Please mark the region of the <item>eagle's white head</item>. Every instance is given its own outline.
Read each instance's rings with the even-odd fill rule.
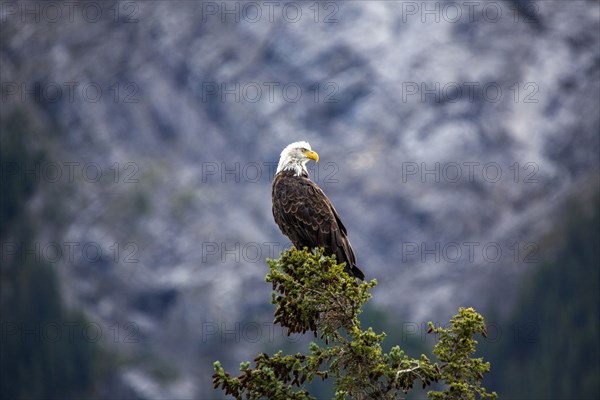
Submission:
[[[306,168],[306,163],[310,160],[318,161],[319,158],[317,153],[312,150],[310,144],[305,141],[299,141],[290,144],[284,148],[281,154],[276,173],[286,170],[293,170],[296,176],[300,176],[303,175],[308,176],[308,172]]]

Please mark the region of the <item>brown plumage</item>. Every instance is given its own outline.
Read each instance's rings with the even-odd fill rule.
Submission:
[[[298,142],[286,147],[282,153],[278,171],[273,181],[272,188],[273,216],[282,233],[288,237],[296,248],[301,249],[305,247],[312,248],[323,247],[326,255],[335,255],[338,263],[346,262],[346,270],[353,276],[364,281],[364,274],[356,265],[355,255],[347,236],[347,232],[337,212],[323,191],[309,179],[305,164],[310,159],[318,160],[318,156],[310,148],[307,142]]]

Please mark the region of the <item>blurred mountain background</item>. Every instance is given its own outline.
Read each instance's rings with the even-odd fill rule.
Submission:
[[[388,333],[389,345],[398,343],[414,356],[429,350],[434,341],[424,333],[426,321],[445,323],[460,306],[473,306],[487,318],[490,337],[482,343],[482,353],[493,362],[487,385],[505,398],[593,398],[600,390],[599,305],[600,3],[593,1],[511,1],[467,2],[358,1],[348,2],[0,2],[1,158],[1,398],[221,399],[210,383],[213,361],[219,359],[228,371],[262,351],[303,351],[309,338],[289,336],[273,325],[265,258],[275,258],[290,243],[276,227],[271,214],[270,184],[281,149],[293,141],[308,140],[322,161],[309,170],[340,212],[366,278],[379,280],[363,322]],[[319,398],[329,396],[331,388],[314,386]]]

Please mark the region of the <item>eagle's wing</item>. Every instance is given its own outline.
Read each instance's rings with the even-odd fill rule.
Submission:
[[[321,247],[325,249],[326,254],[335,254],[338,262],[346,262],[348,268],[353,275],[363,279],[364,275],[357,267],[354,253],[346,233],[346,229],[328,198],[318,186],[307,178],[283,176],[274,182],[273,191],[273,212],[275,220],[284,234],[289,237],[293,244],[299,248],[306,246],[310,248]]]

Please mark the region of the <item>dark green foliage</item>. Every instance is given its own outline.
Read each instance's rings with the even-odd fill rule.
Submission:
[[[548,260],[537,267],[524,282],[513,312],[501,325],[505,331],[502,340],[487,349],[486,353],[493,361],[496,373],[490,380],[490,385],[504,392],[506,398],[567,399],[596,399],[600,390],[600,316],[598,309],[600,302],[600,201],[596,194],[593,200],[572,200],[566,204],[566,217],[539,246],[547,250],[551,249],[555,252]]]
[[[0,198],[0,239],[4,239],[5,235],[9,232],[9,225],[13,223],[20,213],[29,197],[33,195],[37,183],[33,174],[23,174],[19,172],[28,169],[34,169],[34,165],[43,160],[43,154],[39,152],[32,153],[27,147],[24,139],[27,135],[29,128],[24,114],[17,112],[6,118],[0,126],[2,133],[0,144],[0,160],[1,164],[0,185],[2,194]]]
[[[472,335],[485,333],[483,318],[472,309],[460,309],[458,315],[453,318],[449,329],[437,328],[430,324],[431,332],[439,335],[439,341],[434,350],[441,363],[433,363],[424,355],[417,359],[411,359],[396,345],[388,353],[384,353],[381,346],[386,333],[376,333],[371,328],[363,330],[358,319],[362,306],[371,296],[369,292],[376,284],[375,280],[359,284],[344,271],[344,265],[337,265],[334,258],[325,257],[322,250],[292,250],[284,251],[278,260],[268,260],[270,271],[265,279],[273,285],[272,303],[276,305],[275,321],[292,333],[309,331],[324,340],[326,348],[311,342],[309,355],[285,355],[280,351],[271,357],[263,353],[254,359],[254,369],[248,361],[240,365],[241,374],[235,378],[226,373],[218,361],[214,363],[213,385],[238,399],[312,399],[304,385],[316,378],[335,380],[336,399],[397,399],[403,397],[416,383],[424,387],[439,381],[448,387],[443,391],[431,391],[427,394],[433,399],[460,399],[495,398],[495,393],[488,394],[480,384],[484,372],[489,371],[489,365],[479,358],[471,359],[476,343]]]
[[[34,249],[36,222],[28,218],[25,207],[30,197],[35,194],[38,183],[32,174],[9,173],[6,168],[33,169],[34,164],[43,160],[42,152],[32,152],[27,139],[31,137],[32,129],[24,114],[14,113],[1,122],[2,142],[0,148],[2,167],[1,185],[2,189],[0,213],[0,243],[3,247],[0,268],[0,391],[2,399],[46,399],[81,398],[90,393],[96,372],[96,364],[99,354],[97,344],[82,334],[82,328],[88,323],[81,313],[65,310],[62,304],[59,287],[54,269],[29,252]],[[11,252],[4,251],[10,247]]]
[[[0,382],[3,398],[22,398],[35,399],[79,397],[90,389],[93,382],[98,351],[95,343],[86,339],[81,330],[88,322],[81,314],[64,310],[61,303],[55,275],[50,266],[27,262],[2,266],[3,293],[7,294],[1,304],[1,319],[2,329],[0,367]]]

